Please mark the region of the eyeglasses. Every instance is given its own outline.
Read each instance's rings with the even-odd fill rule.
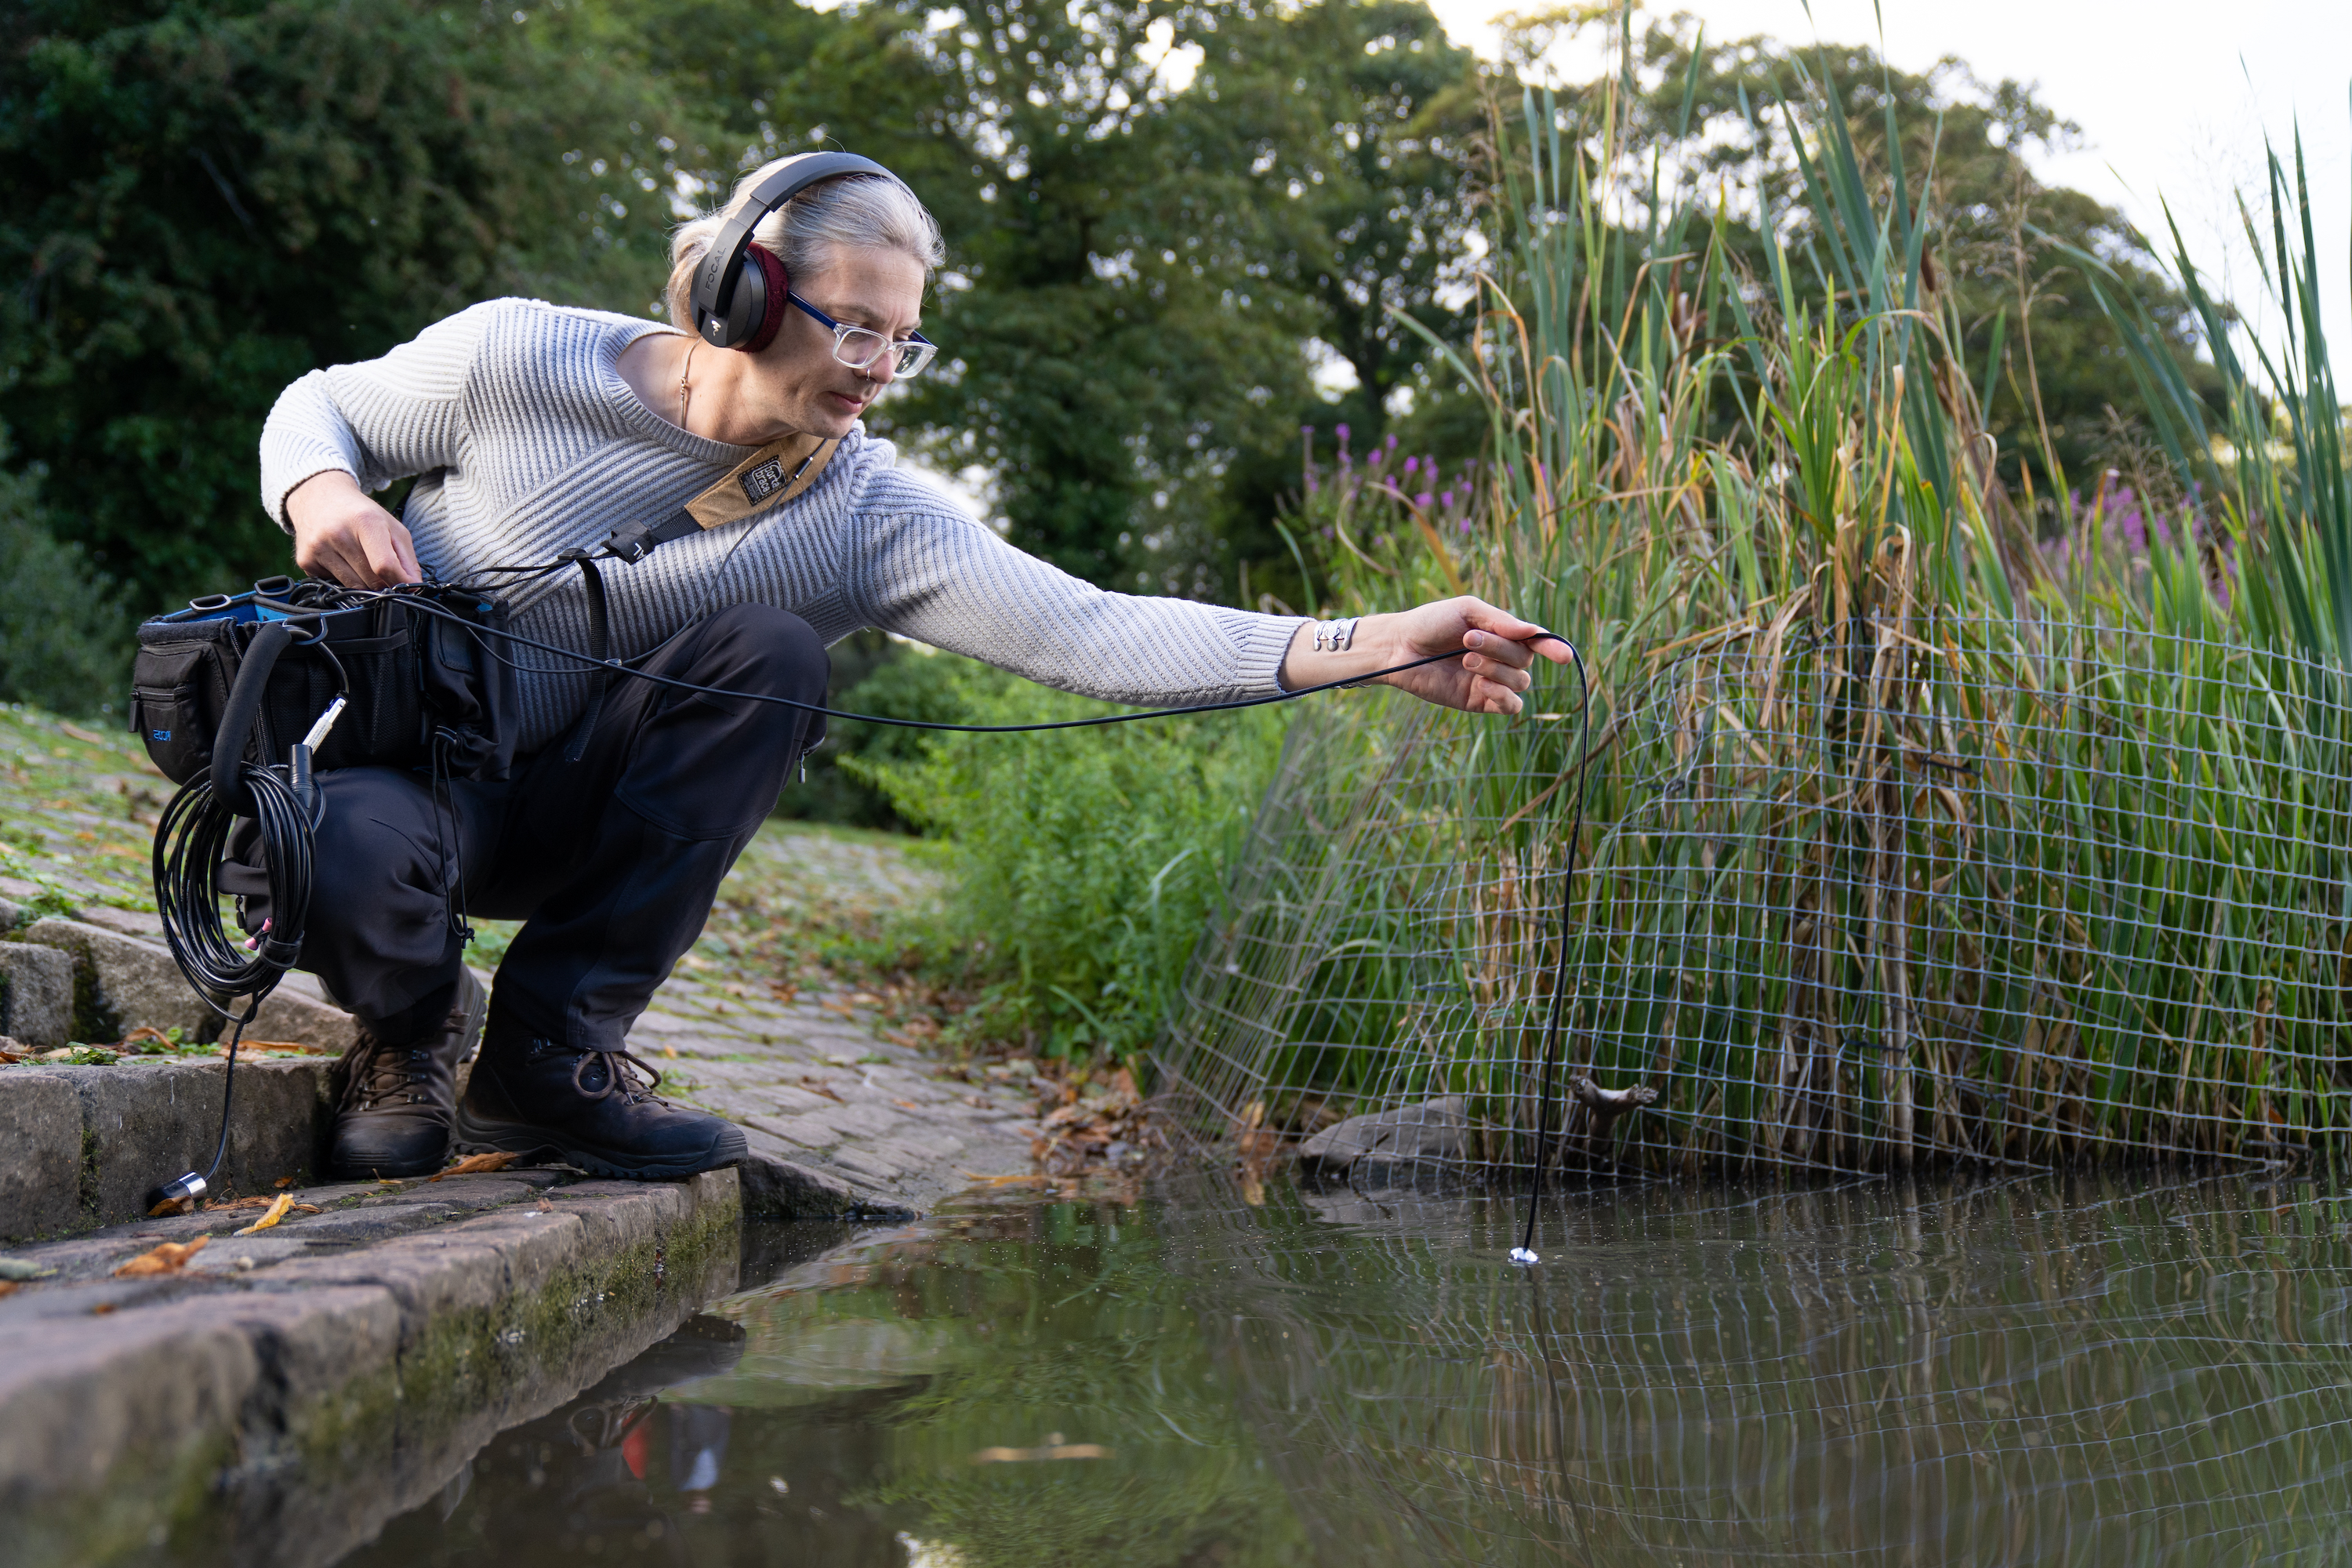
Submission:
[[[913,377],[930,363],[938,348],[919,333],[910,333],[908,339],[897,342],[872,329],[838,322],[794,293],[786,295],[792,303],[832,331],[835,341],[835,357],[840,363],[866,372],[886,354],[893,354],[892,372],[898,377]]]

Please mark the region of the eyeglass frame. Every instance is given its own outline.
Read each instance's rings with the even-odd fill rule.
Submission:
[[[835,333],[836,362],[863,373],[887,354],[912,345],[929,351],[909,370],[892,369],[894,378],[919,374],[936,356],[938,346],[917,331],[903,340],[891,339],[873,328],[838,321],[795,292],[787,291],[787,300]],[[841,357],[847,335],[852,332],[866,332],[882,339],[885,345],[863,364],[855,364]]]

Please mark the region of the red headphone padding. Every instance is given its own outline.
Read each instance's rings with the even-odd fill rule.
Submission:
[[[740,347],[742,352],[755,353],[768,346],[779,330],[784,316],[789,291],[789,278],[784,265],[779,258],[762,245],[753,241],[748,247],[747,259],[758,266],[764,280],[764,312],[757,330]]]

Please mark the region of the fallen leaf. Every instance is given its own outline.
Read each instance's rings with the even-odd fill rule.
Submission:
[[[68,722],[60,721],[59,728],[62,732],[70,738],[88,743],[102,745],[106,743],[104,738]]]
[[[546,1197],[542,1195],[538,1199],[536,1206],[539,1212],[545,1213],[554,1212],[554,1205]]]
[[[0,1280],[0,1298],[4,1298],[14,1293],[21,1288],[18,1283],[9,1280]]]
[[[249,1226],[234,1232],[234,1236],[242,1237],[277,1226],[292,1207],[293,1200],[290,1194],[280,1194],[270,1205],[263,1216]]]
[[[184,1268],[191,1258],[208,1245],[210,1237],[201,1236],[188,1243],[162,1243],[147,1252],[127,1261],[113,1270],[114,1277],[136,1277],[177,1272]]]
[[[915,1101],[905,1100],[894,1100],[891,1103],[899,1108],[918,1111],[924,1109],[921,1105]]]
[[[802,1087],[833,1100],[836,1103],[845,1104],[841,1096],[822,1080],[808,1077],[803,1077],[799,1080]]]
[[[445,1177],[500,1171],[519,1156],[510,1151],[468,1155],[427,1180],[437,1183]]]
[[[194,1200],[184,1197],[163,1200],[152,1206],[148,1213],[149,1217],[165,1217],[190,1212]]]
[[[12,1065],[26,1060],[29,1053],[18,1051],[0,1050],[0,1062]]]
[[[273,1184],[278,1190],[283,1190],[291,1186],[296,1179],[292,1175],[288,1175],[278,1179]]]
[[[319,1205],[298,1202],[291,1205],[292,1212],[317,1214],[323,1212]]]
[[[92,1315],[110,1315],[117,1310],[117,1305],[112,1302],[101,1302],[91,1308]]]

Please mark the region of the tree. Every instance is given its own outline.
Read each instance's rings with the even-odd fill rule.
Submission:
[[[946,11],[908,1],[821,16],[750,0],[704,0],[685,16],[667,6],[635,12],[650,64],[720,113],[748,163],[824,142],[872,154],[906,176],[942,221],[952,257],[934,308],[942,366],[877,408],[874,418],[948,467],[985,466],[1014,542],[1095,581],[1208,595],[1232,584],[1229,538],[1257,529],[1250,551],[1274,544],[1263,521],[1289,467],[1301,411],[1318,408],[1301,346],[1320,335],[1349,358],[1375,426],[1382,395],[1412,376],[1423,348],[1385,310],[1399,302],[1447,324],[1433,291],[1466,225],[1467,56],[1450,47],[1420,0],[1339,1],[1281,11],[1138,0],[1068,5],[1008,0]],[[1162,64],[1198,52],[1197,74],[1180,90]]]
[[[641,310],[658,289],[678,113],[589,30],[570,22],[394,0],[26,0],[0,21],[0,405],[23,459],[47,469],[49,510],[147,612],[288,566],[286,541],[256,501],[256,447],[263,417],[283,386],[314,366],[373,356],[472,300],[512,291]]]

